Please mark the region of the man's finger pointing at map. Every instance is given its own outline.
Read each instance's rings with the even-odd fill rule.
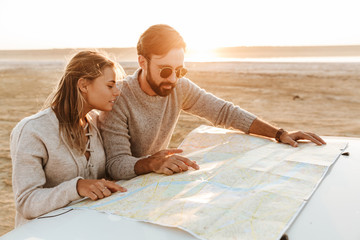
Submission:
[[[198,171],[199,167],[195,162],[188,159],[182,156],[177,155],[174,153],[180,153],[183,151],[180,149],[166,149],[158,152],[146,158],[139,160],[135,165],[135,170],[137,174],[142,173],[142,174],[150,172],[162,173],[163,174],[170,175],[174,173],[178,173],[180,172],[187,171],[189,166]]]

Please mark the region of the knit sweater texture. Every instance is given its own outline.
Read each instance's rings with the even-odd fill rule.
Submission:
[[[134,169],[135,163],[139,160],[147,156],[167,148],[179,117],[181,110],[206,119],[215,126],[227,128],[233,128],[248,133],[250,127],[256,116],[229,102],[223,100],[207,92],[188,79],[184,78],[179,79],[177,85],[167,97],[147,95],[140,87],[138,79],[141,69],[138,69],[133,75],[129,76],[123,81],[119,85],[121,92],[111,112],[101,112],[99,119],[99,123],[100,131],[102,135],[107,159],[106,164],[106,169],[109,175],[115,180],[132,178],[136,176]]]
[[[90,143],[91,153],[89,160],[83,154],[69,146],[62,135],[59,134],[59,123],[55,114],[52,109],[48,108],[36,114],[21,120],[12,131],[10,139],[10,147],[13,169],[13,177],[12,181],[15,200],[16,214],[15,225],[19,226],[32,219],[56,209],[66,206],[73,201],[81,199],[77,191],[77,181],[82,178],[89,179],[96,179],[105,177],[105,155],[100,134],[97,128],[97,122],[98,114],[93,111],[90,113],[89,122]]]

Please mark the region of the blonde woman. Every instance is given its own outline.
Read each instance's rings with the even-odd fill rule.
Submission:
[[[11,133],[10,142],[11,155],[13,167],[13,189],[15,198],[16,212],[15,226],[19,226],[29,220],[56,209],[63,207],[76,200],[86,197],[95,200],[110,196],[113,192],[126,190],[114,182],[103,179],[105,175],[105,155],[101,138],[97,125],[98,113],[92,110],[110,111],[120,91],[116,86],[116,81],[124,77],[124,72],[119,65],[100,53],[91,51],[82,51],[75,55],[68,64],[64,74],[59,82],[56,90],[49,99],[47,108],[35,114],[20,121]]]

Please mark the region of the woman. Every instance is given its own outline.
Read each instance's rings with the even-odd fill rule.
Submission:
[[[97,126],[98,114],[94,109],[105,111],[110,111],[120,91],[116,86],[116,80],[124,77],[124,72],[120,66],[100,53],[89,51],[82,51],[75,55],[70,61],[54,93],[49,99],[48,107],[36,114],[26,118],[19,122],[12,132],[10,139],[10,145],[13,168],[13,189],[15,197],[16,213],[15,225],[19,226],[29,220],[66,205],[83,197],[88,197],[93,200],[104,198],[117,191],[127,191],[114,182],[101,179],[105,177],[105,155],[100,135]]]

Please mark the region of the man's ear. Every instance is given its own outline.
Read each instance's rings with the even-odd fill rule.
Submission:
[[[78,88],[79,88],[82,93],[87,93],[88,89],[87,91],[88,81],[86,79],[82,78],[80,78],[77,83]]]
[[[140,67],[144,70],[146,70],[147,66],[147,60],[144,56],[140,55],[138,55],[138,62]]]

